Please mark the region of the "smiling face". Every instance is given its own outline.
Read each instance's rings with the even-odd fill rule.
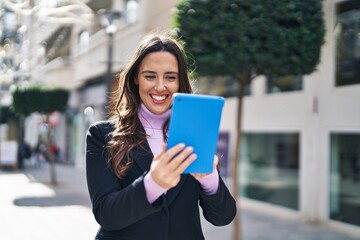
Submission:
[[[178,62],[175,56],[168,52],[164,51],[160,51],[151,53],[144,57],[139,67],[139,70],[135,82],[139,87],[139,91],[140,99],[148,110],[155,114],[161,114],[168,110],[171,107],[173,94],[179,91],[179,77]]]

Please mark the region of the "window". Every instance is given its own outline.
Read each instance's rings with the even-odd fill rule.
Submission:
[[[285,92],[292,91],[297,91],[302,90],[302,85],[303,81],[302,79],[302,75],[292,76],[294,75],[289,75],[287,76],[267,76],[267,83],[266,88],[267,93]]]
[[[126,21],[128,24],[131,23],[135,23],[138,19],[138,13],[139,3],[135,0],[130,0],[126,1]]]
[[[241,195],[245,197],[278,205],[297,210],[299,207],[299,150],[299,133],[247,133],[243,135],[241,150],[240,175],[240,186]]]
[[[19,37],[17,32],[18,28],[19,27],[15,24],[17,23],[16,14],[5,9],[2,14],[2,15],[0,19],[0,26],[1,30],[0,35],[0,45],[4,45],[9,42],[7,41],[14,40],[17,44],[19,41]]]
[[[336,47],[336,86],[341,86],[355,84],[360,84],[360,1],[356,0],[352,0],[350,1],[345,1],[337,4],[336,9],[336,25],[335,29]]]
[[[15,32],[17,29],[18,28],[17,23],[17,18],[15,13],[10,11],[5,9],[3,9],[4,14],[2,18],[2,22],[4,26],[4,28],[10,31]]]
[[[57,58],[61,57],[70,56],[70,37],[72,30],[72,26],[62,26],[57,29],[48,39],[44,40],[43,45],[45,48],[45,53],[46,61],[49,62]]]
[[[85,31],[82,31],[79,35],[79,40],[78,38],[79,46],[79,52],[83,52],[87,51],[89,46],[90,36],[89,32]]]
[[[330,217],[331,219],[347,223],[360,226],[360,150],[360,133],[356,134],[346,133],[333,133],[330,137],[330,161],[331,165],[330,174]]]

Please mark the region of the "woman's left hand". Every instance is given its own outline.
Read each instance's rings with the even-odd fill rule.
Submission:
[[[214,154],[213,167],[213,172],[214,170],[216,171],[218,163],[219,163],[219,159],[216,154],[215,156]],[[191,174],[194,178],[198,180],[199,179],[209,174],[201,173],[194,173],[192,174]]]

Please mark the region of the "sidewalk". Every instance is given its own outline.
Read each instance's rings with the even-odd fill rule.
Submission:
[[[24,171],[10,171],[0,170],[0,235],[2,240],[59,240],[67,239],[86,240],[93,239],[98,227],[92,214],[86,186],[85,171],[71,166],[57,165],[56,171],[59,184],[55,187],[50,184],[50,172],[46,164],[40,168],[27,167]],[[242,207],[241,212],[242,235],[244,240],[354,240],[359,239],[318,226],[309,225],[298,221],[280,218],[264,214]],[[203,230],[207,240],[232,240],[232,225],[216,228],[203,220]]]

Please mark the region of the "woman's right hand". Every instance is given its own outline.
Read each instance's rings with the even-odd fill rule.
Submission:
[[[180,180],[181,175],[186,168],[196,159],[197,155],[193,153],[193,147],[185,147],[185,144],[178,144],[171,148],[167,150],[165,143],[162,147],[162,152],[157,156],[153,160],[151,165],[150,172],[151,176],[156,183],[165,189],[169,189],[176,186]]]

